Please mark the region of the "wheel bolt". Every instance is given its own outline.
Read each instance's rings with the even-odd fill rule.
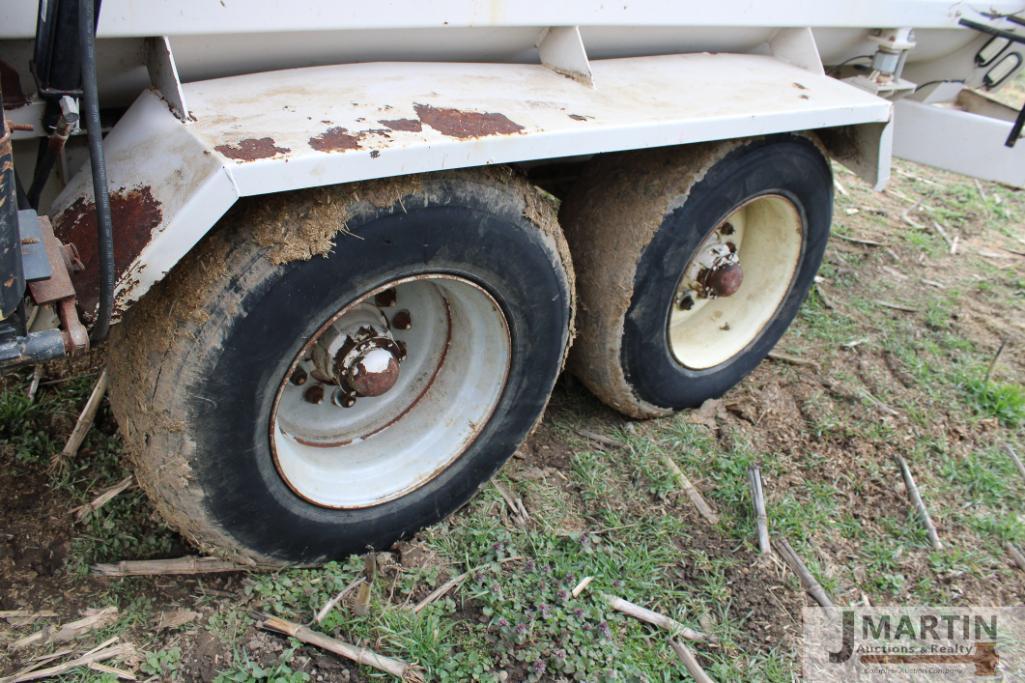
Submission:
[[[307,372],[301,367],[297,367],[291,375],[290,380],[293,385],[300,386],[306,383],[308,376]]]
[[[349,408],[356,404],[356,398],[350,394],[342,390],[339,389],[334,391],[332,398],[332,402],[336,407]]]
[[[379,307],[385,308],[394,305],[397,300],[397,294],[395,288],[389,288],[375,295],[375,304]]]
[[[304,392],[303,397],[308,403],[315,404],[320,404],[324,397],[324,389],[322,385],[317,384],[307,388]]]
[[[692,310],[694,303],[693,298],[688,294],[680,299],[678,303],[678,308],[681,310]]]
[[[393,327],[399,330],[407,330],[411,328],[412,321],[410,312],[407,310],[403,310],[396,313],[392,319],[392,323]]]
[[[730,222],[726,222],[719,228],[719,232],[724,235],[731,235],[735,233],[735,229]]]

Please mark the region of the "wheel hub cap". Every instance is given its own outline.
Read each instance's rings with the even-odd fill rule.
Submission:
[[[346,384],[359,396],[370,397],[381,396],[395,385],[399,377],[399,364],[398,359],[393,351],[383,345],[377,346],[378,340],[374,340],[366,351],[357,354],[350,364],[343,361],[342,367]]]
[[[735,243],[731,241],[724,244],[715,243],[708,247],[708,253],[700,256],[698,260],[701,269],[696,279],[699,286],[696,290],[697,295],[704,298],[729,297],[738,291],[743,281],[743,271],[740,265],[739,255]],[[715,235],[722,234],[721,228]],[[710,261],[710,267],[703,266]]]
[[[346,305],[304,340],[289,369],[284,372],[271,413],[270,432],[271,446],[279,476],[297,495],[311,503],[328,508],[359,508],[381,504],[415,489],[441,473],[465,451],[487,423],[502,394],[511,362],[510,332],[502,309],[486,291],[466,279],[446,274],[426,274],[393,280]]]

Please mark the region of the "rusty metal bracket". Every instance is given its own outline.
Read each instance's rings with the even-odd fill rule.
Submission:
[[[65,248],[55,237],[48,218],[39,216],[39,228],[52,272],[51,278],[27,283],[29,292],[35,304],[39,306],[54,304],[61,323],[65,352],[70,356],[89,350],[88,332],[79,319],[76,307],[76,296],[69,272],[69,262],[73,262],[66,254]]]
[[[89,350],[89,333],[78,317],[74,299],[64,299],[57,303],[57,312],[63,328],[62,332],[66,351],[68,355],[77,355]]]

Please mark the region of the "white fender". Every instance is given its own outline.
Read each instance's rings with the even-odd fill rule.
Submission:
[[[782,43],[804,68],[767,55],[703,53],[590,61],[593,86],[536,64],[371,63],[284,70],[187,83],[171,99],[187,102],[188,115],[179,120],[157,90],[145,91],[106,137],[105,146],[113,205],[118,270],[115,315],[121,314],[174,266],[203,236],[239,197],[436,170],[584,155],[794,131],[855,126],[854,148],[872,161],[860,170],[875,185],[888,176],[891,103],[821,74],[799,34]],[[76,244],[88,269],[75,280],[85,311],[95,302],[95,232],[89,171],[74,176],[50,211],[59,236]]]

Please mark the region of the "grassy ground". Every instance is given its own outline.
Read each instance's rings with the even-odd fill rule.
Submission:
[[[327,633],[421,665],[435,680],[681,680],[685,675],[662,635],[607,608],[598,596],[611,592],[718,635],[718,647],[694,647],[704,667],[718,681],[791,681],[796,674],[800,608],[810,602],[778,560],[758,558],[745,470],[753,462],[763,468],[772,531],[786,537],[838,603],[1020,604],[1025,598],[1025,574],[1010,567],[1002,543],[1025,544],[1025,483],[1002,448],[1009,442],[1025,455],[1025,229],[1025,195],[1000,187],[898,162],[890,190],[878,195],[840,168],[834,232],[819,282],[777,350],[815,365],[768,360],[721,400],[694,412],[633,424],[599,404],[569,376],[560,381],[542,426],[501,472],[499,484],[524,502],[530,520],[517,519],[492,485],[449,520],[379,556],[367,615],[358,616],[344,603],[318,627]],[[70,511],[128,474],[115,426],[105,405],[79,456],[62,468],[48,468],[51,454],[59,450],[95,378],[95,362],[48,366],[37,401],[26,400],[27,371],[5,377],[0,405],[0,609],[54,609],[63,623],[89,607],[119,606],[118,622],[72,647],[81,652],[113,634],[137,644],[140,657],[127,663],[142,679],[243,681],[372,680],[381,675],[254,628],[254,613],[271,613],[304,623],[364,570],[364,559],[280,573],[106,580],[88,576],[91,563],[187,554],[183,540],[162,525],[138,488],[127,491],[82,524]],[[943,539],[944,549],[934,551],[907,500],[894,455],[908,459]],[[663,464],[666,455],[688,473],[722,517],[713,528],[698,515]],[[409,608],[447,579],[468,570],[469,580],[415,615]],[[0,672],[15,669],[40,652],[0,653]],[[40,628],[0,622],[0,643]],[[78,670],[68,680],[114,680],[106,673]],[[604,434],[620,446],[600,445],[580,435],[581,429]],[[933,226],[934,219],[959,243],[956,256]],[[595,580],[578,598],[569,592],[586,575]]]

